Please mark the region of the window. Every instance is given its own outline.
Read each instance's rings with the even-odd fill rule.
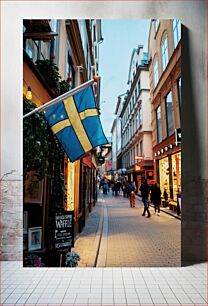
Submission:
[[[181,107],[181,76],[178,80],[178,89],[179,103]]]
[[[139,112],[139,127],[142,123],[142,111],[140,107]]]
[[[96,28],[94,24],[93,29],[93,40],[95,43],[96,39]]]
[[[164,71],[168,63],[168,41],[167,34],[166,34],[164,39],[161,45],[162,61],[162,70]]]
[[[141,83],[139,79],[138,84],[138,95],[139,95],[141,88]]]
[[[51,39],[50,48],[50,56],[54,57],[53,60],[56,64],[58,64],[58,60],[59,44],[59,34],[57,37],[56,35],[52,41]],[[52,19],[50,22],[51,28],[53,32],[55,32],[59,33],[59,28],[60,24],[58,20],[56,19]]]
[[[133,164],[135,164],[135,146],[133,149]]]
[[[155,19],[154,22],[154,26],[155,34],[157,32],[159,25],[160,22],[159,19]]]
[[[173,118],[172,101],[172,95],[171,90],[168,95],[167,95],[165,99],[166,109],[166,116],[167,132],[167,136],[169,136],[173,134],[174,132],[174,125]]]
[[[159,79],[158,72],[158,59],[155,59],[153,67],[153,76],[154,82],[154,86],[155,88],[157,84]]]
[[[71,88],[74,88],[75,86],[75,72],[72,58],[70,54],[70,50],[68,41],[67,40],[66,51],[66,70],[65,74],[66,78],[69,77],[73,80],[70,82]]]
[[[25,50],[27,54],[28,54],[31,59],[33,59],[33,49],[29,41],[27,39],[26,46]]]
[[[140,156],[143,156],[143,143],[144,142],[140,141]]]
[[[161,108],[159,105],[158,108],[156,110],[156,115],[157,131],[157,143],[160,143],[162,140],[162,129],[161,114]]]
[[[137,112],[136,119],[136,128],[140,127],[139,126],[139,114]]]
[[[174,19],[172,23],[173,39],[174,48],[176,48],[177,45],[181,38],[181,24],[180,20],[176,19]]]
[[[178,88],[178,93],[179,105],[179,109],[180,115],[181,117],[181,77],[180,77],[177,82]]]

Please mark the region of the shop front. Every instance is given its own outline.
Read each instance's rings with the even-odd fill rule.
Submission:
[[[153,162],[152,160],[144,160],[139,162],[134,166],[134,180],[136,184],[137,189],[137,193],[139,190],[142,182],[145,178],[147,180],[148,184],[152,184],[156,181],[154,180],[155,178]]]
[[[170,208],[175,209],[173,210],[181,211],[181,151],[178,151],[161,158],[156,161],[156,169],[158,180],[160,187],[163,199],[163,203],[165,203],[164,199],[166,198],[165,194],[167,193]]]

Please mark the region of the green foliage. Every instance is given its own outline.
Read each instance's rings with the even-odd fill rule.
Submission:
[[[78,261],[80,261],[80,257],[79,254],[78,254],[75,252],[69,252],[67,253],[66,254],[66,258],[65,263],[66,267],[76,267],[78,265]]]
[[[53,230],[54,217],[56,211],[63,211],[66,194],[64,186],[64,171],[63,167],[64,163],[64,151],[62,147],[54,136],[43,115],[38,112],[24,119],[23,126],[23,133],[24,155],[23,163],[24,171],[24,183],[25,181],[27,172],[31,171],[35,171],[38,180],[43,179],[47,174],[50,184],[50,200],[49,225]],[[24,100],[24,114],[28,113],[37,107],[27,100]],[[28,188],[31,192],[37,183],[35,179]]]
[[[59,69],[58,66],[52,61],[47,59],[45,60],[37,60],[36,62],[36,66],[47,82],[49,86],[53,89],[56,95],[60,95],[70,90],[71,89],[70,86],[69,82],[65,81],[66,80],[61,80],[61,77],[59,73]]]
[[[61,78],[60,73],[59,75],[59,70],[58,66],[52,61],[47,59],[45,60],[37,60],[36,62],[36,66],[37,68],[47,81],[50,87],[51,87],[53,90],[54,88],[58,95],[60,91],[60,87],[59,82]]]
[[[60,90],[60,94],[62,94],[70,90],[70,88],[71,90],[70,85],[67,81],[63,80],[60,82],[59,81]]]
[[[38,112],[24,119],[23,126],[23,147],[24,157],[23,162],[24,174],[24,178],[28,171],[33,171],[33,170],[37,172],[38,177],[43,178],[47,172],[48,162],[49,142],[50,144],[48,129],[46,120],[42,117],[44,116]],[[36,106],[30,102],[24,99],[23,110],[24,114],[28,113],[33,110]]]

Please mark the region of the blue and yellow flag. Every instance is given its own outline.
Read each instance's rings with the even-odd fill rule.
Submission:
[[[44,112],[46,119],[54,134],[58,139],[62,145],[71,162],[73,162],[77,160],[87,152],[96,147],[100,145],[103,145],[108,143],[107,139],[104,134],[96,106],[93,91],[91,86],[88,87],[75,94],[65,99],[64,101],[52,106]]]

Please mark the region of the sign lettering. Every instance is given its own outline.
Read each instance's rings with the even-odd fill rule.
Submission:
[[[72,211],[64,211],[66,212],[56,213],[55,220],[55,237],[54,235],[55,241],[55,248],[58,250],[62,251],[74,246],[74,212]]]

